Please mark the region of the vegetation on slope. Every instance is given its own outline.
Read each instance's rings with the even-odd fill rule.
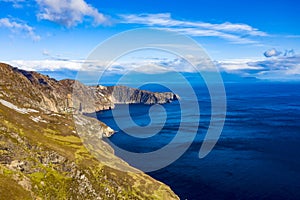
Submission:
[[[85,147],[75,128],[73,117],[70,113],[59,113],[37,108],[33,106],[35,112],[20,112],[0,102],[0,199],[95,199],[179,199],[169,187],[132,168],[126,163],[115,156],[110,146],[98,138],[97,145],[101,147],[96,149],[94,153],[103,157],[103,160],[96,159]],[[21,108],[31,108],[30,98],[38,100],[39,89],[30,92],[25,86],[31,86],[26,84],[8,88],[2,76],[2,81],[0,84],[0,98]],[[27,98],[25,106],[20,97],[24,94]],[[122,168],[128,168],[133,170],[125,171],[119,170]],[[19,95],[14,98],[9,98],[16,95],[15,91],[19,91]],[[18,78],[14,73],[11,78]],[[33,97],[31,92],[38,96]],[[15,82],[25,80],[18,80],[14,79]],[[2,71],[5,66],[1,65]],[[111,166],[120,166],[115,168]]]

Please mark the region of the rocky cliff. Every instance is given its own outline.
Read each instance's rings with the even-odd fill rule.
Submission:
[[[114,86],[110,87],[107,87],[107,89],[111,95],[111,98],[114,103],[119,104],[127,103],[128,104],[133,103],[154,104],[160,104],[169,103],[175,100],[178,100],[179,98],[177,95],[171,92],[157,93],[159,92],[152,92],[144,90],[139,90],[134,88],[130,88],[125,86]]]
[[[0,80],[1,91],[0,95],[12,99],[24,107],[29,107],[56,112],[64,112],[79,111],[89,113],[109,109],[113,109],[116,103],[143,103],[147,104],[162,103],[167,103],[179,98],[177,95],[170,92],[160,93],[156,93],[148,91],[131,88],[124,86],[113,86],[109,87],[101,86],[87,86],[77,81],[67,79],[59,81],[36,72],[30,72],[11,67],[5,64],[0,64],[1,69]]]
[[[80,114],[73,115],[73,113],[90,112],[113,108],[115,103],[162,103],[174,100],[178,97],[169,93],[164,95],[123,87],[107,87],[101,86],[89,87],[72,80],[65,80],[59,81],[35,72],[28,72],[0,63],[0,199],[179,199],[169,187],[130,166],[125,162],[114,155],[113,149],[100,138],[110,136],[114,132],[109,127],[95,119],[84,116]],[[92,154],[84,146],[85,137],[96,141],[91,145],[94,149]],[[123,97],[128,90],[129,97]],[[73,91],[76,87],[75,96]],[[93,105],[88,105],[89,101]]]

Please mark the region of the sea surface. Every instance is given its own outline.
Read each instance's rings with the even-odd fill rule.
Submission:
[[[211,114],[211,104],[209,95],[205,85],[195,85],[194,90],[198,98],[197,100],[200,106],[200,115],[195,117],[193,109],[188,109],[184,119],[192,125],[198,126],[197,134],[192,144],[180,158],[170,165],[166,167],[148,174],[170,186],[181,199],[189,199],[193,200],[202,199],[300,199],[300,83],[275,83],[267,82],[265,83],[229,83],[225,84],[227,99],[227,109],[225,125],[218,143],[210,153],[204,159],[199,159],[198,153],[209,125]],[[142,139],[130,136],[115,123],[116,118],[126,121],[129,117],[124,114],[126,106],[117,104],[113,116],[111,111],[104,111],[97,114],[99,119],[118,131],[108,140],[121,148],[134,152],[149,152],[154,151],[168,144],[177,133],[181,118],[180,102],[173,102],[163,105],[167,113],[167,120],[162,130],[154,136]],[[152,106],[135,104],[129,106],[132,119],[140,126],[146,126],[150,123],[149,110]],[[155,91],[164,91],[167,89],[154,84],[143,87]],[[191,94],[180,93],[181,99],[189,99]],[[184,128],[185,134],[191,134],[189,128]],[[200,123],[191,123],[200,117]],[[183,139],[181,144],[188,142]],[[135,127],[126,127],[130,129]],[[148,134],[142,132],[139,134]]]

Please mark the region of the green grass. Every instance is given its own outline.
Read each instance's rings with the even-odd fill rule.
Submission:
[[[6,176],[0,173],[0,200],[27,200],[32,199],[31,194],[30,192],[26,190],[18,184],[19,183],[11,178],[12,177]],[[6,187],[3,187],[4,186]]]
[[[57,171],[50,168],[45,168],[44,170],[46,171],[42,172],[38,172],[34,173],[29,176],[30,177],[32,181],[34,186],[35,186],[33,190],[37,195],[46,199],[69,199],[68,192],[68,185],[71,180],[71,178],[67,177],[63,174],[62,173],[58,173]]]
[[[132,169],[118,158],[114,156],[109,146],[100,140],[90,146],[94,154],[90,153],[83,144],[81,139],[72,132],[75,128],[73,125],[72,119],[68,114],[61,117],[55,116],[47,116],[47,120],[51,120],[51,125],[44,123],[37,123],[32,121],[27,114],[21,114],[13,111],[5,107],[0,104],[0,116],[3,116],[0,122],[1,132],[0,145],[9,145],[13,152],[12,159],[22,160],[29,163],[31,172],[18,172],[9,170],[5,167],[1,167],[0,174],[0,199],[14,199],[7,196],[11,195],[17,199],[31,199],[32,194],[34,198],[49,199],[95,199],[90,192],[86,191],[80,195],[78,191],[82,186],[80,180],[75,179],[70,171],[71,163],[75,163],[74,170],[79,171],[87,177],[92,188],[104,199],[110,199],[114,196],[120,198],[126,197],[126,199],[170,199],[170,197],[177,198],[168,187],[146,175],[141,173],[129,173],[117,169],[124,168]],[[67,160],[63,163],[46,165],[41,163],[39,157],[47,155],[47,152],[54,152],[63,157]],[[22,188],[12,177],[17,174],[28,177],[32,185],[31,193]],[[20,142],[16,138],[12,137],[12,133],[17,134],[22,141]],[[6,190],[15,191],[17,193],[5,193]],[[1,150],[0,155],[8,152]],[[6,181],[10,185],[4,184]]]

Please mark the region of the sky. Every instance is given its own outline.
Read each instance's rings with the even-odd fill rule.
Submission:
[[[174,1],[166,0],[129,0],[125,1],[105,0],[0,0],[0,45],[0,60],[21,68],[40,71],[79,70],[83,62],[97,45],[116,34],[137,28],[152,28],[180,33],[190,37],[200,44],[219,69],[228,73],[238,74],[244,76],[250,76],[261,79],[276,80],[300,80],[300,2],[293,0],[259,1],[241,0],[178,0]],[[146,59],[153,65],[165,64],[167,58],[170,65],[178,62],[178,58],[170,56],[165,59],[162,54],[160,59]],[[130,57],[137,66],[136,56]],[[122,61],[118,62],[118,66],[123,65]],[[151,55],[145,53],[144,57]],[[183,66],[183,71],[188,71]]]

